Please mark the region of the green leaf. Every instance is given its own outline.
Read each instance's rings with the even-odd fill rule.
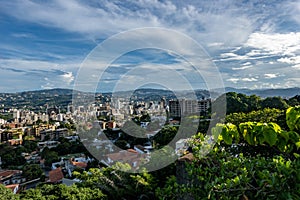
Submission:
[[[228,129],[229,133],[232,137],[233,139],[234,137],[237,143],[239,142],[239,133],[237,129],[236,125],[229,123],[227,123],[226,126]]]
[[[232,137],[228,129],[228,127],[224,126],[222,130],[221,135],[224,141],[227,145],[231,145],[232,143]]]
[[[253,130],[255,125],[257,124],[253,122],[244,122],[239,125],[239,127],[244,138],[247,142],[247,143],[251,145],[255,145],[256,143],[254,136],[254,130]]]
[[[286,140],[284,141],[288,141],[289,139],[289,132],[285,131],[282,131],[278,134]]]
[[[295,143],[297,150],[300,148],[300,141]]]
[[[294,106],[296,107],[291,107],[287,109],[286,114],[286,122],[288,126],[290,129],[291,130],[300,130],[300,106]]]
[[[300,154],[296,153],[293,153],[294,157],[295,155],[295,158],[299,159],[297,158],[300,158]]]
[[[277,140],[277,135],[280,130],[281,130],[279,126],[277,124],[273,123],[269,123],[265,128],[264,126],[264,134],[263,132],[264,136],[264,139],[266,142],[267,143],[271,146],[275,145]]]
[[[217,141],[221,140],[220,136],[222,132],[222,130],[224,126],[224,124],[222,124],[218,123],[217,125],[216,123],[216,126],[212,128],[211,133],[212,131],[212,135],[215,141]]]
[[[289,131],[289,138],[292,143],[294,143],[298,142],[300,138],[299,134],[294,131]]]

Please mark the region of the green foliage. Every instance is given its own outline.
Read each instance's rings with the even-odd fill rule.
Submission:
[[[127,143],[128,144],[126,140],[117,140],[117,142],[116,140],[114,144],[120,148],[123,149],[128,149]]]
[[[285,100],[280,97],[268,97],[263,100],[262,100],[261,104],[261,108],[276,108],[282,110],[283,110],[288,108],[288,105]]]
[[[140,138],[145,137],[146,133],[146,130],[144,128],[140,127],[141,126],[133,121],[126,121],[122,128],[122,130],[126,133],[131,136],[138,137]]]
[[[188,142],[192,148],[195,159],[191,162],[180,162],[174,163],[163,169],[149,173],[145,171],[138,174],[130,174],[131,167],[127,164],[118,163],[110,168],[90,168],[88,172],[74,172],[74,176],[83,181],[70,187],[63,185],[41,185],[34,189],[27,190],[18,195],[14,195],[7,189],[0,188],[0,198],[9,199],[40,199],[44,200],[59,199],[300,199],[300,163],[299,106],[288,108],[286,114],[280,110],[267,108],[250,112],[251,109],[259,109],[260,99],[254,96],[250,97],[240,95],[236,95],[240,102],[247,102],[244,109],[249,113],[234,113],[227,116],[225,124],[218,124],[211,129],[212,136],[199,133],[193,136]],[[177,132],[177,127],[165,126],[154,138],[155,142],[163,146],[173,139]],[[168,163],[174,154],[170,153],[172,149],[161,148],[151,155],[151,159],[158,162],[151,162],[147,167]],[[1,155],[13,153],[18,155],[26,149],[34,149],[34,145],[29,143],[27,148],[22,147],[14,149],[1,144]],[[36,166],[28,165],[23,169],[25,176],[38,177]],[[45,148],[41,156],[47,160],[52,160],[58,156],[52,153],[52,149]],[[72,144],[62,138],[60,147],[68,151],[72,148]],[[288,127],[282,127],[278,118],[282,118],[286,116]],[[162,155],[171,155],[166,159],[161,159]],[[123,134],[119,141],[127,139]],[[188,127],[183,131],[190,131]]]
[[[79,184],[79,187],[97,188],[101,190],[110,199],[142,199],[144,198],[149,199],[154,197],[154,189],[156,185],[155,181],[153,178],[153,176],[145,171],[139,174],[131,174],[126,172],[126,170],[130,170],[130,166],[125,164],[118,163],[111,168],[104,168],[100,169],[96,168],[90,168],[89,172],[77,173],[73,174],[83,182]],[[121,167],[122,171],[118,171]]]
[[[269,108],[273,108],[281,110],[284,110],[288,108],[290,103],[290,107],[291,106],[299,105],[300,100],[299,96],[296,96],[288,100],[286,100],[280,97],[268,97],[264,99],[262,99],[255,95],[246,96],[248,95],[233,92],[229,92],[227,93],[226,94],[226,112],[227,114],[244,112],[242,113],[248,113],[252,111],[256,111],[262,109]],[[216,105],[220,104],[224,104],[223,100],[223,96],[219,97],[215,102]],[[247,120],[250,121],[254,121],[252,120]]]
[[[166,145],[174,138],[177,133],[178,130],[177,127],[171,126],[166,126],[162,128],[153,138],[153,139],[157,145],[161,147]]]
[[[237,139],[236,140],[237,143],[239,140],[239,133],[236,126],[234,124],[228,123],[224,125],[220,124],[218,124],[216,125],[222,127],[222,129],[218,139],[220,140],[224,140],[225,143],[229,145],[231,145],[233,141],[233,139]]]
[[[57,200],[64,199],[69,200],[80,199],[84,200],[101,199],[106,199],[106,197],[99,189],[95,188],[78,187],[77,185],[67,186],[63,184],[53,185],[49,185],[46,184],[39,186],[35,189],[31,189],[27,190],[20,194],[21,199],[36,200],[34,199],[49,200]]]
[[[174,149],[171,147],[167,145],[162,148],[158,149],[151,153],[151,156],[148,162],[141,166],[152,170],[154,170],[159,169],[166,166],[170,165],[172,163],[177,160],[178,157],[174,154]]]
[[[239,124],[239,127],[243,137],[246,142],[251,145],[255,145],[259,144],[261,145],[265,143],[269,144],[271,146],[275,145],[275,144],[277,140],[277,135],[281,132],[281,128],[276,124],[271,122],[272,123],[263,123],[257,122],[259,123],[253,122],[247,122]]]
[[[288,199],[300,199],[300,160],[293,160],[285,159],[281,156],[276,156],[272,158],[266,158],[259,155],[250,158],[240,154],[234,156],[223,150],[223,146],[218,146],[209,154],[201,159],[197,159],[191,163],[185,163],[186,176],[184,179],[184,183],[180,183],[177,177],[171,176],[164,187],[156,189],[156,196],[160,199]]]
[[[48,166],[52,166],[50,165],[54,162],[58,162],[59,161],[59,157],[57,152],[53,150],[51,150],[47,147],[45,147],[41,153],[41,156],[44,160],[45,158],[45,165]]]
[[[23,142],[23,146],[26,150],[26,152],[31,153],[31,152],[36,150],[37,148],[37,142],[28,140],[26,140]]]
[[[212,135],[219,135],[218,139],[219,143],[223,140],[225,144],[230,145],[232,144],[235,138],[237,144],[240,139],[250,145],[256,146],[257,145],[267,145],[271,147],[275,146],[280,152],[294,153],[298,154],[298,151],[300,147],[300,138],[298,133],[294,131],[290,131],[282,130],[280,126],[273,122],[266,123],[258,122],[243,122],[238,125],[238,129],[232,124],[217,124],[216,127],[212,128]],[[292,107],[287,110],[287,118],[286,116],[288,126],[293,130],[296,130],[299,123],[299,112],[298,107]],[[235,115],[231,115],[232,118]]]
[[[300,105],[300,95],[297,95],[293,97],[288,100],[288,104],[291,106],[295,106]]]
[[[291,107],[287,109],[286,114],[286,116],[287,124],[290,129],[291,130],[300,131],[300,106],[294,106],[296,107]]]
[[[194,136],[189,140],[189,144],[193,147],[193,153],[196,158],[192,163],[186,163],[184,178],[178,176],[169,178],[165,186],[156,190],[156,195],[161,199],[265,199],[300,199],[300,157],[299,153],[300,145],[300,139],[299,134],[295,131],[284,130],[277,124],[273,122],[264,123],[262,122],[242,122],[237,126],[231,123],[223,124],[218,124],[211,130],[213,137],[217,143],[214,148],[209,147],[208,137],[200,133]],[[212,150],[208,153],[203,151],[203,148]]]
[[[25,152],[26,149],[25,148],[20,146],[16,148],[12,147],[7,144],[2,144],[0,147],[0,154],[2,161],[2,168],[13,167],[17,166],[24,165],[26,162],[25,158],[20,154],[23,152]]]
[[[140,117],[140,122],[151,122],[151,116],[147,113],[143,115]]]
[[[23,175],[27,180],[31,180],[35,179],[40,178],[43,173],[43,172],[39,165],[37,164],[32,164],[28,165],[25,165],[23,168]]]
[[[0,199],[11,200],[19,200],[19,197],[16,195],[14,195],[11,189],[5,188],[6,187],[2,184],[0,184]]]
[[[64,138],[59,138],[60,144],[57,145],[57,147],[50,149],[53,151],[57,152],[59,156],[67,155],[68,154],[84,153],[88,152],[87,151],[83,144],[79,140],[77,141],[69,141],[68,139]]]
[[[227,114],[233,113],[236,112],[248,112],[248,106],[244,100],[246,97],[247,96],[243,94],[239,94],[232,92],[226,94],[227,110]]]
[[[226,116],[225,120],[227,123],[231,123],[236,125],[237,126],[241,123],[246,122],[250,122],[248,121],[255,122],[262,122],[266,123],[273,122],[278,123],[280,126],[285,128],[286,127],[285,116],[285,111],[274,108],[263,108],[265,109],[254,111],[252,111],[248,113],[238,112],[240,113],[232,113]]]

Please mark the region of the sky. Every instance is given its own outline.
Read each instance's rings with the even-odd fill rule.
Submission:
[[[97,91],[111,91],[117,88],[121,90],[126,88],[148,86],[150,82],[168,88],[172,87],[181,90],[192,88],[197,89],[228,87],[253,89],[298,87],[300,83],[300,1],[258,0],[175,0],[171,1],[157,0],[116,1],[96,0],[83,1],[83,0],[54,1],[42,0],[0,0],[0,92],[13,92],[57,88],[74,88],[79,80],[88,82],[92,79]],[[119,43],[112,43],[116,46],[106,45],[105,55],[113,54],[125,46],[132,47],[139,41],[139,46],[144,48],[133,49],[120,55],[111,61],[109,65],[99,64],[103,62],[101,44],[122,36],[124,40]],[[210,58],[209,65],[205,61],[193,62],[198,57],[205,56]],[[146,27],[156,27],[158,31],[149,28],[147,32],[131,31],[142,29]],[[203,51],[195,50],[190,38],[201,47]],[[163,30],[169,30],[171,34],[159,31],[159,27]],[[128,33],[143,34],[142,36],[132,34],[128,37]],[[202,72],[197,73],[195,67]],[[94,55],[100,55],[96,60]],[[165,47],[161,48],[163,43]]]

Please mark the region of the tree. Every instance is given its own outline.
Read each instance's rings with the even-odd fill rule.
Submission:
[[[37,148],[37,143],[35,141],[25,140],[23,143],[23,145],[26,150],[26,152],[30,153],[31,152],[36,150]]]
[[[79,187],[77,185],[67,186],[63,184],[53,185],[44,184],[40,186],[39,186],[35,189],[30,189],[25,191],[20,195],[21,199],[40,199],[44,200],[48,199],[55,200],[64,199],[68,200],[79,199],[87,200],[98,199],[106,199],[105,195],[98,189],[97,188],[93,188]]]
[[[41,155],[42,158],[45,159],[45,165],[48,166],[52,166],[50,165],[54,162],[58,162],[59,161],[59,157],[57,152],[54,151],[49,149],[50,148],[45,147],[42,152]]]
[[[285,100],[284,100],[280,97],[268,97],[263,100],[262,99],[261,106],[263,108],[276,108],[282,110],[284,110],[288,108],[288,105]]]
[[[226,122],[234,124],[238,126],[241,123],[250,121],[255,122],[267,122],[265,123],[273,122],[278,123],[281,127],[286,128],[285,113],[285,111],[274,108],[265,108],[262,110],[252,111],[248,113],[238,112],[240,113],[232,113],[226,116],[225,120]]]
[[[128,149],[128,145],[127,147],[128,144],[127,141],[123,140],[117,140],[114,144],[120,148],[123,149]]]
[[[154,198],[154,190],[156,185],[152,175],[145,171],[139,174],[132,174],[127,172],[131,170],[131,168],[129,164],[116,163],[115,165],[109,168],[101,168],[103,169],[95,168],[91,168],[88,172],[78,173],[74,173],[74,176],[83,181],[77,187],[85,187],[99,189],[108,196],[108,199],[149,199]]]
[[[299,132],[300,128],[300,106],[294,106],[296,107],[291,107],[287,109],[286,114],[286,118],[288,127],[293,131],[294,130],[298,130]]]
[[[158,146],[161,147],[165,146],[166,145],[176,136],[178,129],[176,127],[172,126],[164,126],[153,138],[153,139]]]
[[[43,171],[38,164],[31,164],[29,165],[25,165],[23,168],[23,175],[27,180],[31,180],[35,179],[40,178],[43,173]]]
[[[0,184],[0,199],[11,200],[18,200],[19,198],[18,196],[13,194],[13,193],[10,189],[6,188],[5,187],[3,184]]]
[[[14,149],[5,153],[1,154],[2,163],[2,167],[15,166],[17,166],[24,165],[26,162],[25,158],[19,153],[17,151],[18,148]]]
[[[288,100],[288,104],[291,106],[295,106],[300,105],[300,95],[297,95],[293,97]]]

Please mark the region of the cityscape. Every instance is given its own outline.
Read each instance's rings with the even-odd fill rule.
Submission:
[[[272,200],[300,200],[300,14],[300,0],[280,1],[249,0],[244,1],[202,0],[91,0],[87,1],[79,0],[8,0],[0,3],[0,200],[150,200],[196,200],[200,199],[231,200],[265,199]]]
[[[11,106],[1,105],[0,137],[1,147],[1,183],[11,190],[16,194],[37,186],[42,183],[71,185],[82,182],[75,174],[84,172],[94,167],[101,168],[112,167],[120,162],[129,166],[131,170],[137,172],[152,163],[158,149],[167,144],[171,149],[169,156],[174,156],[175,160],[179,160],[189,155],[191,138],[184,135],[177,139],[172,146],[171,141],[176,135],[180,126],[185,127],[184,132],[195,131],[180,124],[186,119],[192,119],[193,123],[189,123],[187,126],[196,125],[196,131],[207,132],[211,121],[211,109],[218,100],[207,98],[201,95],[199,99],[176,99],[171,95],[167,95],[168,91],[149,89],[140,90],[133,94],[131,98],[118,97],[111,94],[98,94],[94,96],[94,103],[86,107],[85,105],[74,106],[70,98],[68,104],[56,105],[49,105],[49,99],[41,97],[47,93],[52,93],[53,97],[64,89],[35,91],[40,95],[40,101],[45,103],[38,109],[30,104],[22,106],[23,108]],[[255,104],[276,122],[281,114],[280,109],[298,105],[300,101],[299,95],[286,99],[275,97],[261,98],[255,95],[248,96],[240,93],[228,92],[226,99],[238,107],[234,108],[227,104],[227,121],[231,120],[229,116],[234,116],[235,110],[244,110],[241,106],[237,105],[241,98],[245,108],[252,110],[249,106]],[[80,120],[84,116],[89,116],[84,123],[84,132],[80,131]],[[2,94],[2,100],[11,99],[13,94]],[[81,97],[88,94],[78,93]],[[254,115],[260,115],[254,111],[251,111]],[[237,121],[237,115],[232,119]],[[161,162],[160,158],[154,162]],[[138,99],[136,93],[140,94]],[[27,109],[31,107],[34,111]],[[274,110],[264,110],[270,108]]]
[[[117,98],[110,95],[97,95],[95,99],[95,103],[91,105],[86,110],[84,106],[75,107],[71,102],[64,108],[60,109],[60,105],[47,105],[39,106],[40,110],[33,111],[27,108],[31,104],[25,105],[21,108],[8,107],[2,104],[1,116],[0,143],[8,148],[17,149],[22,146],[30,145],[34,146],[31,153],[26,149],[19,155],[24,164],[33,164],[33,166],[38,166],[43,170],[44,178],[35,177],[36,179],[32,180],[23,175],[21,170],[13,170],[17,167],[13,161],[8,161],[6,157],[1,156],[1,182],[9,188],[15,186],[14,193],[17,193],[21,189],[30,188],[42,181],[50,183],[65,183],[69,184],[75,181],[71,173],[75,170],[85,170],[92,163],[109,167],[118,162],[128,163],[133,169],[140,166],[136,163],[151,159],[151,152],[155,147],[152,145],[156,142],[152,138],[165,126],[172,126],[179,127],[182,116],[190,115],[208,117],[209,109],[211,105],[211,99],[189,100],[191,99],[167,99],[163,95],[158,101],[156,96],[144,89],[146,95],[138,99],[133,95],[132,99]],[[97,162],[93,155],[88,154],[81,143],[85,137],[83,135],[80,142],[80,135],[76,130],[76,118],[81,115],[89,115],[95,117],[95,120],[90,123],[88,129],[96,128],[98,130],[98,136],[92,138],[88,145],[96,148],[98,152],[103,149],[107,151],[102,153],[101,158]],[[126,133],[126,123],[133,121],[144,131],[144,138],[140,144],[138,141],[130,142],[126,141],[122,134]],[[65,143],[74,145],[79,150],[74,154],[66,155],[47,159],[43,155],[45,151],[51,151],[51,149],[62,148]],[[174,151],[178,156],[183,154],[186,147],[186,138],[177,141]],[[6,94],[2,99],[6,98],[11,99],[10,94]],[[100,134],[105,132],[107,136],[101,138]],[[116,144],[121,149],[116,152],[115,147]],[[46,91],[40,91],[41,97]],[[12,169],[3,170],[8,167]],[[154,97],[153,101],[150,96]],[[132,127],[129,131],[133,131]]]

